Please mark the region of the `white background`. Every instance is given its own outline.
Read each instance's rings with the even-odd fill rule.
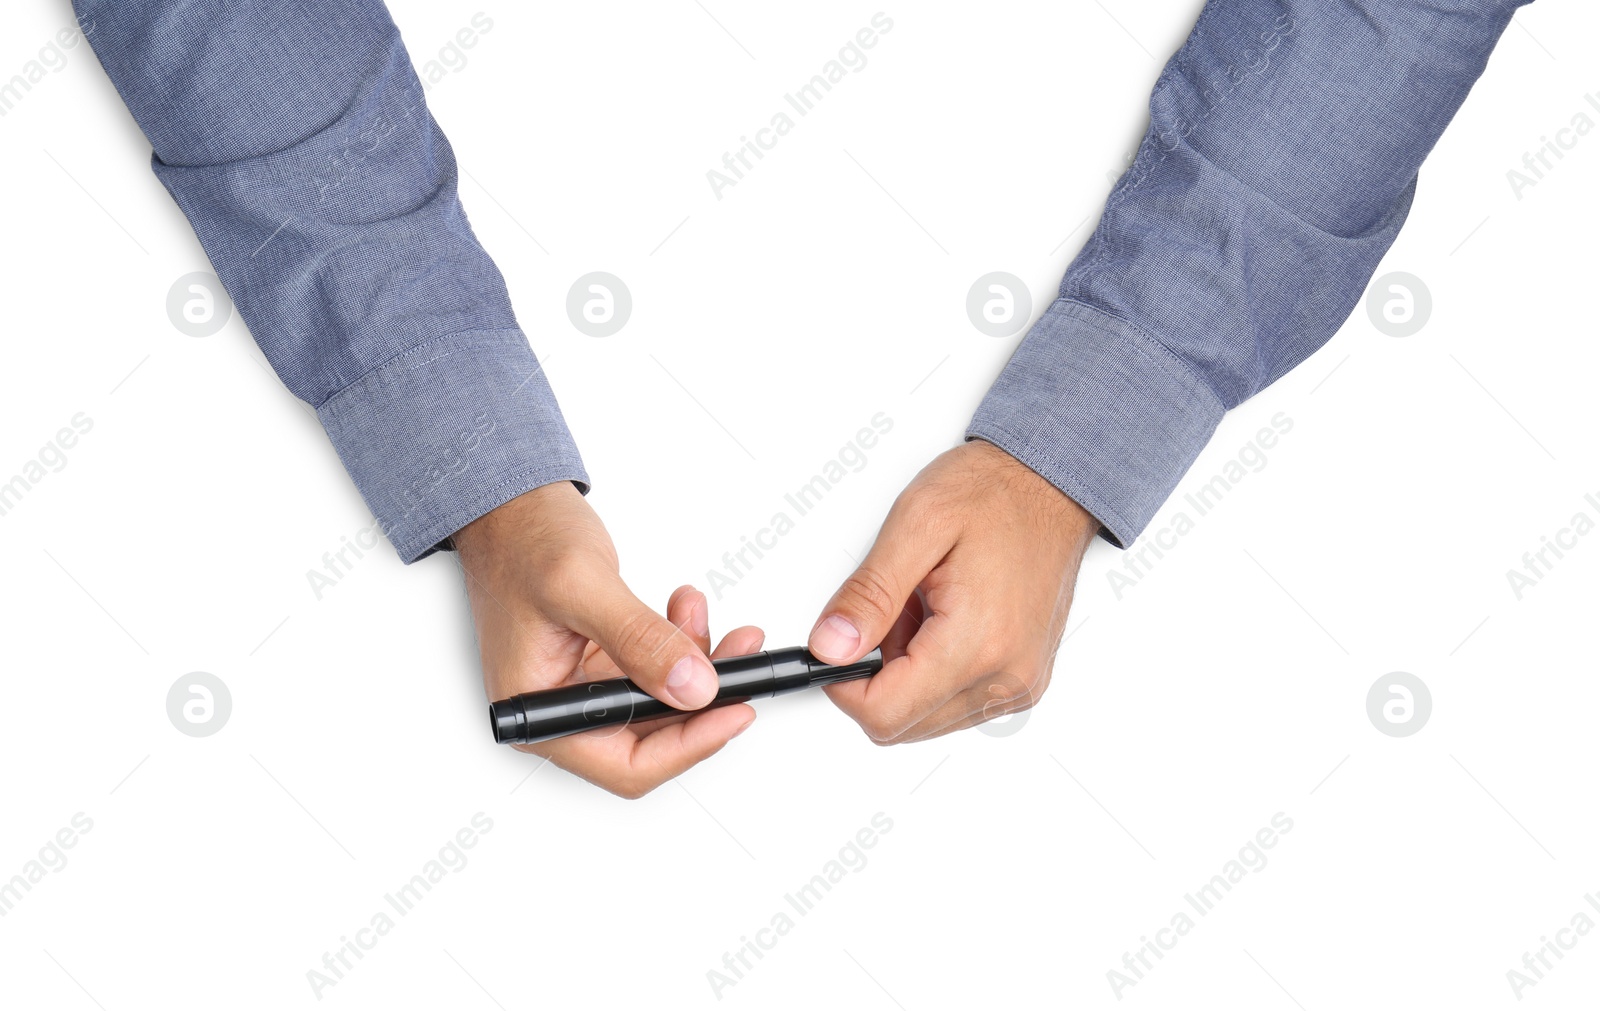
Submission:
[[[880,750],[820,695],[761,704],[758,722],[716,759],[630,804],[490,741],[461,577],[449,555],[404,568],[385,545],[317,600],[305,575],[371,519],[307,408],[285,393],[238,321],[201,340],[171,326],[164,298],[177,277],[210,267],[181,214],[149,170],[149,148],[85,46],[1,118],[7,371],[0,427],[0,480],[20,471],[77,411],[94,429],[1,521],[5,672],[0,880],[18,872],[80,811],[94,826],[0,922],[0,1001],[9,1007],[290,1007],[318,1004],[307,976],[480,811],[494,829],[320,1001],[327,1006],[559,1007],[577,1001],[669,1007],[1118,1007],[1108,975],[1280,811],[1294,829],[1119,1002],[1139,1007],[1512,1007],[1508,973],[1600,891],[1600,825],[1593,813],[1597,536],[1584,540],[1518,601],[1505,575],[1600,493],[1595,451],[1596,134],[1517,200],[1505,173],[1589,105],[1600,13],[1571,1],[1526,7],[1426,167],[1410,222],[1383,265],[1424,279],[1434,313],[1416,336],[1386,337],[1360,308],[1326,349],[1230,416],[1155,524],[1162,525],[1278,411],[1295,426],[1248,478],[1119,600],[1107,580],[1124,555],[1102,543],[1089,552],[1052,691],[1017,730]],[[774,646],[799,643],[904,483],[959,433],[1017,340],[981,336],[964,315],[967,287],[994,269],[1022,276],[1041,311],[1143,127],[1148,88],[1195,18],[1196,0],[887,7],[894,29],[743,181],[716,200],[704,175],[871,20],[874,6],[683,3],[497,6],[406,0],[393,10],[419,67],[483,10],[494,26],[427,97],[467,170],[461,193],[575,430],[631,586],[660,607],[677,584],[699,584],[880,410],[895,423],[867,460],[712,607],[713,633],[755,622]],[[582,337],[564,315],[567,286],[592,269],[616,273],[632,288],[634,318],[613,338]],[[1368,687],[1389,671],[1411,671],[1432,689],[1433,716],[1414,737],[1381,735],[1365,713]],[[216,736],[189,738],[167,720],[167,690],[189,671],[213,672],[231,689],[232,717]],[[1527,1007],[1571,1007],[1600,988],[1600,936],[1587,935],[1522,999]],[[0,76],[10,77],[72,17],[65,2],[9,7],[0,26]],[[893,827],[805,917],[784,902],[882,812]],[[796,923],[718,1000],[707,973],[784,910]]]

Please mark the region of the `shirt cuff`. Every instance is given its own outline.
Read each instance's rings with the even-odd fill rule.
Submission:
[[[1087,304],[1059,297],[1032,327],[980,405],[965,435],[995,444],[1040,475],[1099,520],[1105,537],[1121,548],[1129,546],[1145,528],[1213,434],[1226,409],[1215,393],[1167,348],[1132,325]]]
[[[589,477],[537,359],[519,329],[500,329],[456,334],[429,341],[395,357],[339,391],[317,408],[317,413],[340,458],[377,521],[407,564],[450,545],[444,541],[466,524],[516,496],[543,485],[569,479],[586,493]]]

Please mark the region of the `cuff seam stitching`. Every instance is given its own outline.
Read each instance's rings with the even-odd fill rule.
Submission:
[[[1199,377],[1179,355],[1139,325],[1112,312],[1075,297],[1062,295],[1055,300],[1066,305],[1079,307],[1119,324],[1138,337],[1139,341],[1127,340],[1120,331],[1115,335],[1157,365],[1168,364],[1176,370],[1176,377],[1193,393],[1204,393],[1225,413],[1228,407],[1212,388]],[[1158,356],[1146,343],[1161,351]],[[1160,362],[1161,357],[1167,359],[1166,363]]]
[[[461,348],[446,350],[424,361],[412,363],[408,366],[406,360],[430,351],[443,342],[475,338],[515,335],[526,339],[520,328],[492,328],[461,331],[436,337],[394,355],[339,388],[314,407],[320,413],[323,409],[336,410],[334,403],[355,387],[395,368],[406,367],[416,369],[459,352]]]

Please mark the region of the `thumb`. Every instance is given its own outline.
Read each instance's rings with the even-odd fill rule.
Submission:
[[[947,553],[949,545],[928,522],[919,519],[896,503],[864,561],[832,597],[810,635],[808,646],[814,655],[831,663],[853,663],[884,640],[920,583]]]
[[[715,670],[691,636],[643,604],[620,580],[597,591],[591,588],[583,612],[571,616],[570,628],[596,643],[626,675],[648,693],[678,709],[697,710],[711,702],[719,689]]]

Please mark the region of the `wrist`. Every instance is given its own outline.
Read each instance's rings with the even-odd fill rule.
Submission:
[[[451,540],[464,566],[471,568],[480,558],[493,557],[495,545],[502,545],[515,538],[525,538],[530,527],[538,523],[555,507],[563,505],[568,498],[582,501],[582,494],[570,481],[562,480],[531,489],[500,505],[472,521],[452,535]]]
[[[1003,490],[1006,497],[1028,511],[1045,519],[1048,529],[1077,544],[1081,550],[1086,548],[1101,531],[1101,523],[1080,504],[1010,453],[990,442],[978,438],[965,443]]]

